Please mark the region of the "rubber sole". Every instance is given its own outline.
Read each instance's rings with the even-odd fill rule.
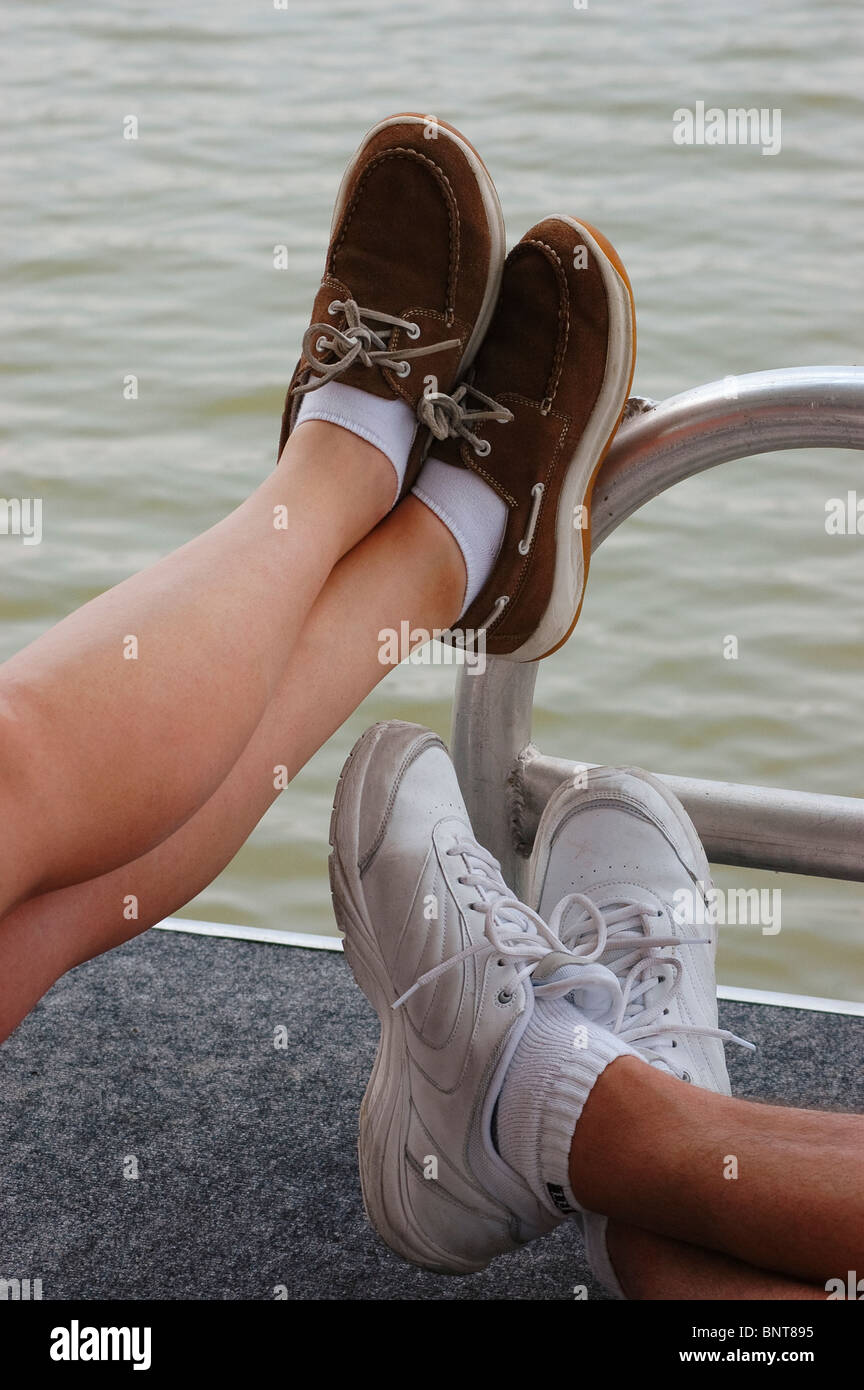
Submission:
[[[459,1274],[476,1272],[486,1266],[458,1259],[431,1243],[412,1217],[405,1179],[404,1158],[410,1110],[410,1087],[407,1080],[405,1026],[401,1013],[391,1007],[397,998],[373,934],[365,919],[359,870],[358,815],[365,772],[379,739],[389,722],[368,729],[352,748],[337,784],[330,824],[330,882],[335,916],[344,934],[344,951],[355,980],[377,1013],[381,1026],[379,1045],[361,1107],[358,1142],[358,1159],[364,1208],[371,1225],[391,1249],[411,1263],[438,1273]],[[429,734],[430,742],[441,743],[437,736]]]

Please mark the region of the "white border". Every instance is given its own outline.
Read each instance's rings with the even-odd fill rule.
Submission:
[[[256,928],[240,925],[217,923],[180,918],[169,918],[156,925],[155,929],[212,937],[246,940],[273,944],[339,952],[343,950],[341,937],[297,933],[269,928]]]
[[[864,1017],[864,1002],[851,1001],[762,990],[736,986],[726,986],[718,985],[717,994],[719,999],[737,1002],[759,1004],[860,1017]]]

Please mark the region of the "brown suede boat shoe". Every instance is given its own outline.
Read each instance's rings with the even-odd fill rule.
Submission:
[[[611,443],[630,390],[635,358],[635,316],[630,281],[615,250],[593,227],[560,214],[535,225],[507,256],[496,313],[471,372],[454,394],[428,392],[425,412],[433,434],[433,457],[474,470],[508,503],[509,513],[502,546],[489,579],[452,631],[457,641],[475,645],[484,631],[487,653],[524,661],[536,660],[552,653],[569,638],[580,613],[590,556],[590,503],[594,480]]]
[[[427,389],[451,392],[472,362],[491,320],[499,290],[505,250],[503,218],[493,182],[477,152],[456,129],[437,119],[407,112],[380,121],[366,136],[346,170],[335,205],[325,270],[302,346],[302,354],[287,392],[278,456],[294,426],[302,395],[333,379],[383,398],[401,397],[415,412]],[[419,469],[427,431],[417,430],[402,493],[408,493]]]

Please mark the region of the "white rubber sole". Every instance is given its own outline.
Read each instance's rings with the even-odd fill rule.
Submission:
[[[410,1262],[439,1273],[472,1273],[486,1266],[462,1260],[432,1244],[413,1218],[406,1182],[405,1154],[410,1112],[410,1085],[406,1066],[407,1050],[402,1013],[391,1008],[396,996],[365,911],[359,869],[358,827],[364,777],[383,726],[375,725],[360,738],[349,755],[337,785],[330,827],[330,884],[337,923],[344,934],[344,950],[356,982],[377,1013],[381,1026],[381,1037],[360,1112],[358,1154],[363,1204],[370,1223],[391,1249]]]
[[[473,361],[490,323],[499,293],[506,250],[505,228],[502,211],[495,186],[478,153],[466,139],[447,126],[438,122],[436,141],[429,141],[432,146],[439,140],[448,140],[458,147],[470,165],[480,191],[491,242],[490,269],[486,289],[475,325],[459,364],[457,379],[465,373]],[[331,222],[330,237],[331,241],[345,205],[349,183],[358,162],[362,159],[367,145],[379,132],[394,125],[415,124],[425,126],[431,123],[424,117],[412,114],[403,114],[386,118],[376,124],[366,135],[348,165],[339,188]]]
[[[590,529],[574,526],[577,509],[584,505],[620,420],[632,379],[634,354],[633,309],[631,291],[611,261],[585,226],[574,218],[557,213],[555,217],[577,230],[597,260],[604,281],[609,309],[609,336],[604,380],[595,407],[571,459],[559,498],[556,525],[555,568],[551,598],[541,622],[526,643],[506,656],[513,660],[528,662],[549,655],[568,638],[580,609],[590,557]]]

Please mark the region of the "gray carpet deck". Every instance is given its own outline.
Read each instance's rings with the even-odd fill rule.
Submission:
[[[574,1286],[586,1284],[590,1297],[603,1297],[586,1272],[579,1236],[570,1226],[473,1277],[451,1279],[417,1271],[390,1253],[365,1224],[355,1163],[356,1117],[377,1042],[377,1022],[340,954],[152,931],[134,942],[71,973],[54,988],[0,1051],[0,1278],[42,1278],[43,1298],[264,1300],[281,1286],[298,1299],[572,1299]],[[837,1109],[864,1110],[863,1019],[729,1003],[720,1005],[723,1024],[760,1044],[756,1055],[729,1048],[733,1087],[742,1096]],[[139,1177],[123,1176],[135,1163]]]

